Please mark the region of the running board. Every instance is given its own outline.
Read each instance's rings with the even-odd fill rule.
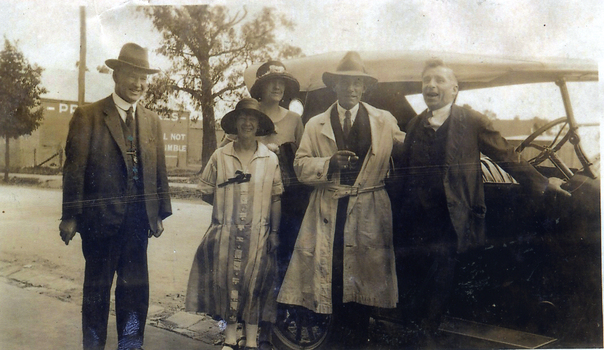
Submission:
[[[457,318],[445,317],[444,321],[440,324],[439,330],[450,333],[479,339],[497,343],[503,344],[517,348],[534,349],[543,347],[556,341],[556,339],[548,337],[495,326],[479,323]]]

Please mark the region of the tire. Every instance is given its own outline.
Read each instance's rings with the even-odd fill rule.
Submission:
[[[318,314],[302,307],[282,304],[279,304],[276,324],[272,328],[272,342],[275,347],[280,350],[316,350],[327,349],[326,344],[328,343],[333,332],[333,320],[332,315],[328,315]]]

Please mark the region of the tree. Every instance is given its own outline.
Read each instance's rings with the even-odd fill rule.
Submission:
[[[4,48],[0,53],[0,137],[5,138],[5,166],[4,181],[8,183],[8,176],[10,164],[10,138],[15,139],[23,135],[29,135],[38,128],[43,118],[43,109],[39,107],[41,103],[40,96],[48,91],[40,85],[42,69],[35,65],[31,65],[19,50],[16,43],[12,43],[5,38]]]
[[[202,153],[202,169],[216,148],[216,133],[215,107],[218,101],[224,101],[230,106],[244,94],[243,70],[251,64],[272,58],[283,59],[300,56],[302,50],[290,45],[278,42],[275,34],[277,29],[293,30],[294,24],[271,8],[265,8],[253,18],[244,22],[249,15],[245,8],[231,15],[225,6],[200,5],[176,7],[172,6],[160,6],[140,7],[146,16],[152,20],[154,26],[162,35],[162,42],[158,52],[170,59],[172,67],[154,77],[145,100],[146,104],[162,114],[167,115],[173,107],[169,102],[171,97],[181,97],[181,93],[187,96],[193,107],[202,111],[203,140]]]
[[[497,114],[495,112],[488,109],[486,109],[482,112],[486,117],[487,115],[488,119],[492,121],[497,120]]]

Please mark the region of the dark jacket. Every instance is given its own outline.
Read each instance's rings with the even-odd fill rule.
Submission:
[[[457,249],[461,252],[473,247],[478,246],[485,243],[484,221],[486,210],[480,158],[481,153],[488,156],[524,186],[528,186],[533,191],[539,193],[543,192],[547,186],[548,180],[517,154],[512,146],[495,130],[487,117],[473,110],[454,105],[451,109],[444,161],[443,182],[450,218],[457,235]],[[405,141],[403,145],[398,163],[404,178],[405,168],[408,164],[409,150],[428,111],[425,111],[409,122]],[[404,190],[400,195],[405,196]]]
[[[142,174],[144,195],[133,197],[128,195],[128,176],[133,173],[130,165],[127,161],[126,144],[123,134],[121,118],[111,96],[92,104],[77,108],[70,122],[69,131],[65,150],[66,158],[63,171],[63,208],[62,219],[77,218],[78,232],[98,236],[109,236],[115,234],[123,221],[128,201],[136,200],[144,201],[150,230],[157,231],[157,218],[163,219],[171,215],[171,207],[164,151],[163,137],[158,116],[139,104],[137,109],[140,170]]]

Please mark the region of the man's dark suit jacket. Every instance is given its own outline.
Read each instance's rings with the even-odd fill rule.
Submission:
[[[462,252],[485,243],[484,221],[486,210],[480,158],[481,152],[492,159],[520,183],[536,192],[543,192],[548,184],[548,179],[541,175],[538,171],[519,156],[514,149],[493,127],[487,117],[473,110],[458,106],[452,105],[447,138],[443,181],[450,218],[457,235],[457,250]],[[422,125],[428,112],[427,110],[410,121],[407,127],[407,134],[401,152],[399,163],[404,177],[404,169],[408,166],[409,149]],[[405,199],[405,192],[399,194]]]
[[[77,108],[71,120],[65,150],[66,156],[63,172],[63,208],[62,219],[77,218],[78,231],[83,235],[92,235],[96,237],[104,237],[114,235],[123,221],[126,210],[126,204],[130,201],[144,201],[150,230],[156,232],[158,218],[163,219],[171,215],[171,208],[162,134],[158,116],[139,104],[136,110],[136,117],[138,121],[139,161],[143,182],[144,196],[128,196],[128,176],[133,173],[127,160],[127,148],[122,129],[121,118],[111,96],[92,104]]]

